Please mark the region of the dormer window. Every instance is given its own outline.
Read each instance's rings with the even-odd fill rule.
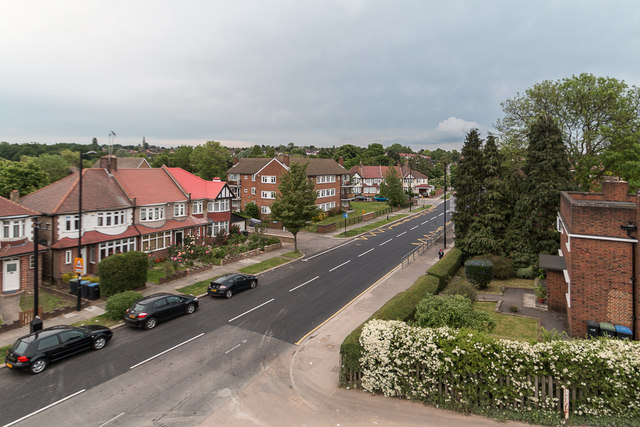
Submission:
[[[3,233],[2,235],[3,239],[16,239],[25,237],[25,220],[24,219],[20,220],[8,220],[2,221],[3,229]]]
[[[194,201],[192,205],[192,214],[202,214],[203,212],[203,201],[201,200],[199,201]]]
[[[123,225],[125,222],[125,210],[120,211],[98,212],[97,222],[98,220],[98,227],[106,227]]]
[[[76,213],[76,215],[69,215],[65,216],[65,231],[77,231],[79,227],[79,217]]]
[[[165,217],[164,207],[149,207],[145,208],[140,208],[140,221],[155,221],[164,219]]]
[[[175,203],[174,206],[174,217],[181,217],[186,215],[185,203]]]

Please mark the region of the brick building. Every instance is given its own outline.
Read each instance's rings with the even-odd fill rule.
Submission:
[[[602,183],[602,192],[562,192],[557,223],[560,234],[560,248],[558,256],[540,255],[540,266],[547,271],[548,306],[550,310],[566,313],[571,336],[584,337],[587,331],[587,321],[609,322],[631,328],[636,339],[640,338],[637,314],[640,307],[635,283],[638,269],[637,226],[640,216],[640,197],[628,194],[628,182],[609,180]]]

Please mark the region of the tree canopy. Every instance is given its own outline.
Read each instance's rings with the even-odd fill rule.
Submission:
[[[380,195],[389,199],[389,206],[403,206],[406,202],[406,198],[403,190],[402,181],[397,169],[394,167],[389,167],[385,176],[385,178],[380,187]]]

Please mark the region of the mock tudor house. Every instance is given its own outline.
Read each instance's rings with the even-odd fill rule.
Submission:
[[[640,198],[638,194],[629,194],[628,182],[609,179],[602,183],[602,192],[562,192],[560,198],[560,210],[557,220],[557,227],[561,234],[559,256],[540,254],[540,267],[547,271],[547,297],[549,310],[566,313],[570,336],[583,337],[587,334],[587,322],[608,322],[630,328],[636,340],[640,339],[640,323],[638,319],[640,294],[637,289],[637,280],[640,251],[636,250],[638,239],[637,225],[640,220]]]
[[[2,266],[0,273],[0,295],[6,295],[24,291],[32,288],[35,276],[35,266],[33,232],[33,221],[40,213],[19,204],[15,201],[0,197],[0,223],[1,227],[0,242],[0,262]],[[47,248],[39,244],[37,250],[39,264],[42,265],[42,254]],[[13,190],[12,197],[17,198],[17,191]]]
[[[227,172],[228,182],[236,197],[233,203],[233,210],[243,210],[248,203],[256,203],[260,210],[262,215],[267,216],[271,213],[270,206],[276,198],[281,175],[289,170],[290,162],[307,163],[306,177],[313,182],[317,195],[316,204],[318,208],[324,211],[342,207],[342,184],[348,172],[343,166],[331,159],[309,158],[291,158],[286,156],[282,158],[250,158],[240,159],[234,158],[234,164]]]
[[[118,169],[118,158],[102,157],[104,168],[90,168],[82,170],[82,209],[81,256],[85,260],[83,274],[96,274],[98,262],[113,254],[137,250],[165,257],[169,245],[182,243],[185,235],[205,236],[208,220],[191,215],[189,195],[176,183],[166,168]],[[48,243],[50,250],[43,262],[43,276],[50,281],[56,281],[62,274],[74,271],[73,259],[78,256],[79,218],[78,214],[79,188],[79,174],[77,172],[19,199],[22,205],[39,212],[43,221],[52,225],[48,230],[41,231],[41,235]]]
[[[381,186],[384,181],[389,169],[394,168],[401,179],[404,191],[408,193],[411,189],[414,193],[427,194],[431,188],[428,183],[428,177],[417,171],[404,166],[363,166],[362,164],[353,167],[349,170],[351,191],[356,195],[361,195],[367,197],[373,197],[379,194]]]

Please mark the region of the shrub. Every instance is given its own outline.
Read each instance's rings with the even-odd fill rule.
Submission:
[[[493,278],[493,263],[489,260],[469,260],[465,262],[464,267],[465,276],[467,280],[475,285],[480,289],[485,289]]]
[[[466,297],[471,301],[476,301],[477,297],[477,292],[474,286],[464,281],[456,281],[455,283],[451,283],[443,290],[442,295],[462,295]]]
[[[135,251],[109,256],[101,261],[98,268],[101,281],[101,287],[100,291],[103,296],[110,296],[123,291],[136,289],[145,285],[147,278],[147,268],[148,264],[147,255],[141,252]]]
[[[527,267],[523,268],[518,268],[516,271],[516,276],[517,278],[526,279],[533,279],[534,277],[534,272],[532,267]]]
[[[68,282],[72,279],[74,279],[78,277],[76,273],[70,272],[66,273],[65,272],[62,276],[62,281],[64,282]]]
[[[106,303],[106,315],[110,318],[116,320],[123,318],[127,309],[143,297],[142,293],[134,291],[127,291],[118,293],[109,297]]]
[[[509,310],[513,313],[517,313],[519,310],[517,305],[510,305]]]
[[[454,247],[446,255],[430,268],[427,270],[427,274],[434,276],[439,279],[439,287],[438,292],[444,288],[449,280],[457,271],[460,267],[462,262],[462,253],[459,249]]]
[[[259,219],[260,217],[260,209],[257,205],[257,204],[252,202],[245,205],[244,212],[252,218]]]
[[[500,280],[505,280],[514,277],[515,272],[514,269],[513,262],[510,258],[502,256],[490,254],[483,255],[477,256],[473,259],[485,259],[491,261],[493,264],[494,278]]]
[[[416,308],[415,317],[415,323],[422,327],[430,327],[434,328],[447,326],[453,328],[469,328],[480,331],[487,331],[492,330],[495,326],[495,322],[491,316],[485,312],[474,310],[469,299],[461,295],[427,295],[420,302]]]

